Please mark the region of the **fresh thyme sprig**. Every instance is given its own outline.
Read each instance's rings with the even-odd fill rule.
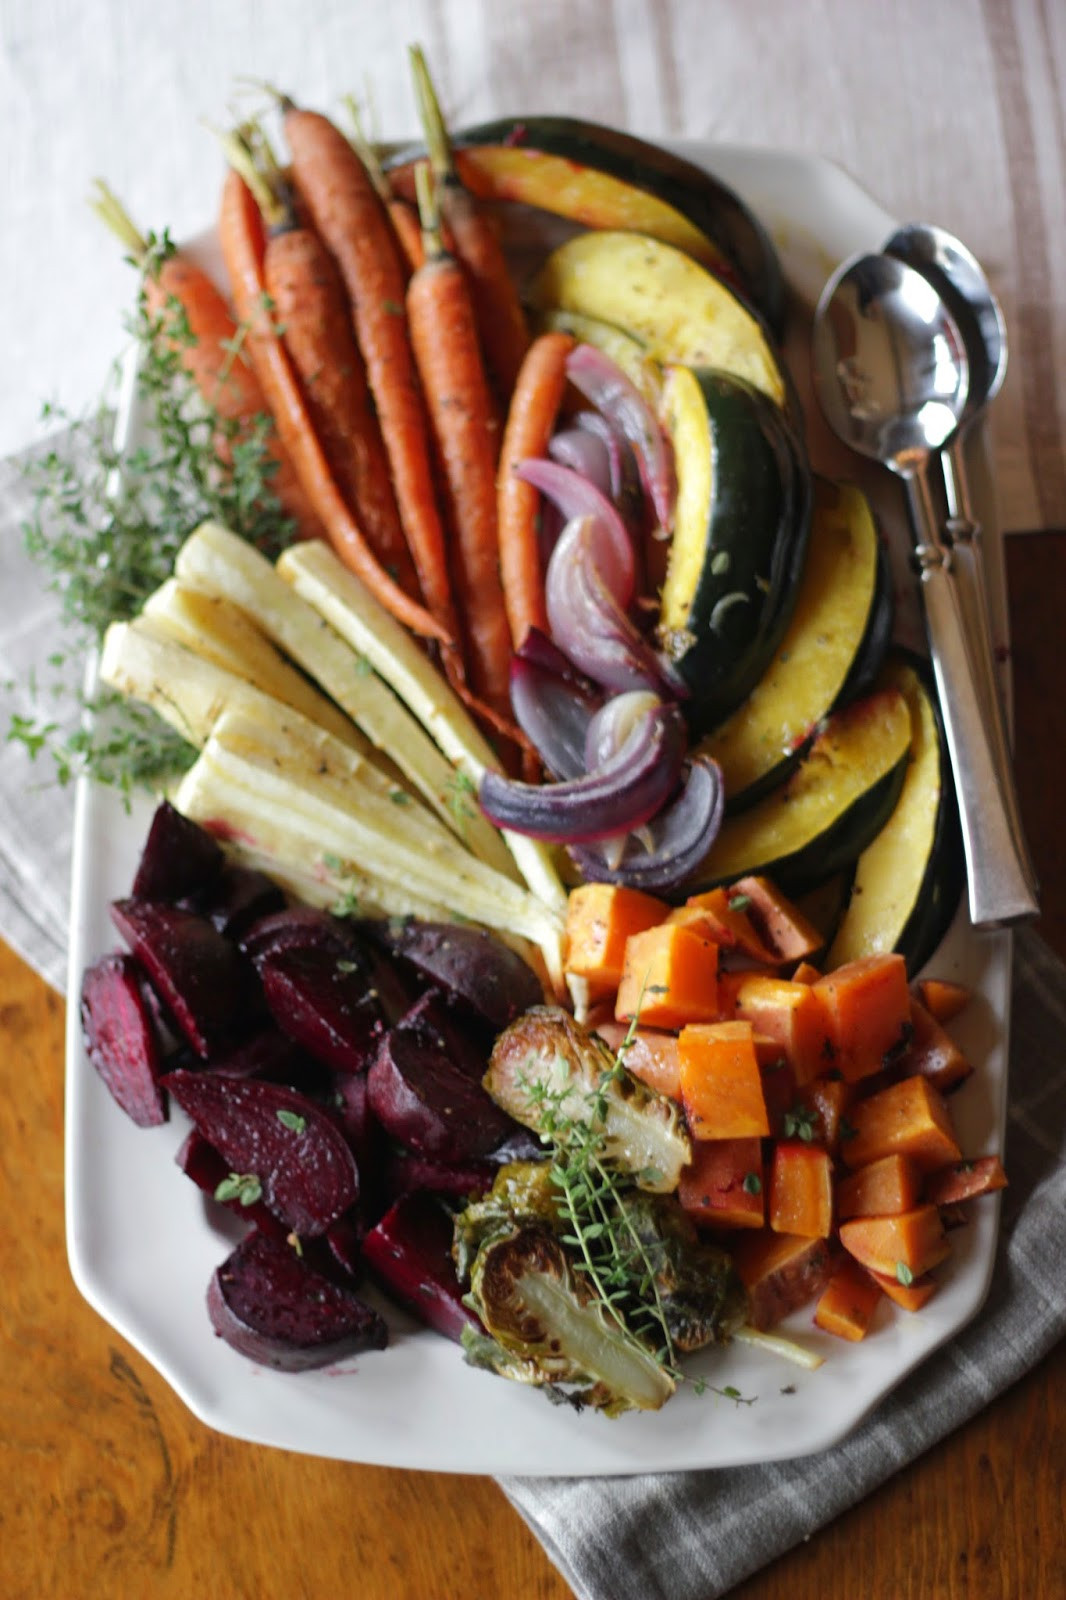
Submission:
[[[22,707],[10,717],[6,739],[51,757],[56,780],[62,784],[84,771],[128,794],[135,785],[157,786],[191,762],[194,752],[152,711],[104,692],[87,704],[70,678],[80,676],[80,661],[112,622],[129,619],[171,572],[177,551],[198,522],[217,519],[273,557],[291,540],[293,529],[272,488],[277,465],[268,445],[274,424],[265,414],[249,426],[223,417],[196,392],[182,359],[194,336],[181,306],[172,299],[155,315],[142,288],[130,326],[138,351],[137,391],[148,423],[145,442],[120,452],[113,439],[113,419],[106,400],[88,417],[72,418],[56,407],[45,407],[45,420],[67,425],[64,440],[29,463],[25,474],[34,502],[23,532],[27,549],[60,597],[65,642],[48,659],[55,679],[46,686],[27,686],[35,714]],[[92,726],[69,731],[69,720],[37,709],[44,697],[93,714]],[[138,260],[150,275],[173,251],[168,235],[147,238]],[[229,359],[237,359],[244,333],[237,331]]]

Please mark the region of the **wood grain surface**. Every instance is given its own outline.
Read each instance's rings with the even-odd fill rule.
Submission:
[[[565,1600],[571,1593],[491,1481],[322,1462],[238,1443],[199,1425],[149,1365],[81,1301],[66,1266],[63,1210],[63,1003],[0,943],[0,1280],[0,1595],[5,1600],[183,1600],[203,1594],[248,1600]],[[979,1416],[852,1511],[734,1591],[734,1600],[828,1600],[844,1594],[870,1600],[1055,1600],[1066,1588],[1066,1349],[1062,1344],[1042,1365]],[[1008,549],[1017,700],[1017,762],[1024,812],[1044,888],[1043,933],[1066,958],[1066,852],[1062,823],[1066,749],[1066,699],[1061,688],[1062,603],[1066,592],[1066,535],[1011,540]]]

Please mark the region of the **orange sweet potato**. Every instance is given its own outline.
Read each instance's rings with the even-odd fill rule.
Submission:
[[[909,1155],[922,1173],[929,1172],[961,1160],[961,1153],[955,1138],[949,1111],[943,1099],[934,1087],[922,1076],[904,1079],[850,1108],[847,1114],[855,1135],[843,1144],[841,1154],[847,1166],[856,1169],[890,1154]]]
[[[823,1148],[797,1140],[785,1140],[775,1144],[772,1157],[769,1198],[769,1226],[775,1232],[813,1238],[827,1238],[831,1232],[833,1216],[833,1179],[831,1158]]]
[[[928,978],[921,980],[916,985],[918,999],[930,1014],[941,1024],[948,1022],[963,1011],[972,998],[972,992],[963,985],[945,980]]]
[[[941,1206],[953,1206],[983,1194],[994,1192],[1007,1186],[1007,1177],[998,1157],[990,1156],[962,1162],[929,1175],[925,1184],[924,1197],[928,1202]]]
[[[922,1185],[920,1175],[913,1161],[905,1155],[893,1154],[881,1158],[840,1181],[836,1192],[838,1217],[842,1222],[858,1216],[883,1215],[897,1215],[912,1209],[920,1202]]]
[[[901,1283],[895,1274],[889,1275],[871,1271],[870,1276],[886,1295],[905,1310],[915,1312],[921,1309],[935,1293],[938,1287],[937,1281],[929,1275],[916,1279],[908,1284]]]
[[[811,1137],[834,1156],[838,1154],[844,1130],[850,1133],[850,1123],[845,1122],[845,1114],[855,1095],[855,1087],[842,1079],[817,1078],[801,1087],[797,1098],[798,1108],[805,1109],[812,1116]]]
[[[720,887],[690,897],[685,904],[670,913],[668,920],[687,926],[719,945],[721,949],[738,952],[753,962],[773,967],[778,964],[773,950],[765,944],[754,928],[745,908],[746,897]]]
[[[799,963],[792,975],[792,982],[811,985],[817,982],[822,976],[821,970],[808,961],[804,960]]]
[[[778,1138],[786,1135],[785,1120],[796,1104],[797,1094],[794,1074],[788,1063],[778,1054],[765,1058],[756,1039],[756,1051],[759,1062],[763,1095],[772,1137]]]
[[[875,1073],[903,1045],[909,1033],[911,1004],[904,958],[894,953],[868,956],[848,963],[817,981],[811,989],[825,1008],[828,1032],[835,1058],[832,1063],[851,1082]]]
[[[851,1259],[846,1259],[830,1280],[820,1298],[814,1314],[814,1322],[824,1330],[851,1341],[858,1341],[865,1337],[877,1306],[883,1298],[881,1289],[868,1272]]]
[[[764,1230],[746,1235],[735,1242],[732,1253],[737,1271],[749,1295],[751,1324],[759,1330],[768,1330],[822,1291],[840,1261],[840,1253],[833,1240],[803,1238]]]
[[[738,986],[736,998],[736,1017],[750,1021],[756,1031],[777,1041],[799,1084],[804,1084],[827,1070],[828,1032],[825,1011],[813,986],[755,974],[749,976]]]
[[[914,1278],[922,1276],[944,1259],[950,1250],[936,1205],[926,1204],[896,1216],[856,1218],[843,1223],[839,1231],[840,1240],[845,1249],[866,1268],[890,1276],[899,1274],[900,1268]]]
[[[920,1001],[911,999],[912,1038],[901,1064],[902,1070],[909,1075],[921,1074],[943,1094],[959,1086],[973,1071],[971,1064],[941,1025]]]
[[[628,888],[604,884],[586,884],[574,889],[568,898],[565,936],[567,970],[587,980],[591,999],[615,993],[622,976],[626,942],[630,936],[659,924],[669,909],[665,903],[647,894]]]
[[[623,970],[615,1008],[616,1019],[627,1022],[637,1015],[644,1026],[673,1029],[700,1022],[709,1022],[718,1016],[717,983],[718,946],[679,924],[665,923],[631,936],[626,943]]]
[[[821,949],[826,942],[824,937],[804,915],[766,878],[754,874],[737,881],[728,892],[734,905],[742,898],[748,902],[745,908],[750,922],[763,943],[773,952],[777,962],[782,965],[802,960]]]
[[[623,1055],[623,1064],[633,1074],[658,1092],[676,1100],[681,1098],[678,1040],[675,1034],[658,1030],[637,1028],[633,1033]],[[613,1051],[618,1051],[628,1033],[627,1025],[612,1020],[599,1023],[595,1030],[608,1044]]]
[[[696,1140],[768,1137],[770,1129],[751,1025],[744,1022],[687,1025],[679,1035],[679,1061],[682,1100],[691,1133]]]
[[[758,1137],[699,1142],[695,1143],[692,1163],[682,1169],[678,1193],[680,1204],[698,1226],[724,1230],[764,1227],[765,1214],[762,1148]]]

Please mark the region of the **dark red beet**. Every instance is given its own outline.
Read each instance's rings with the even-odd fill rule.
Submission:
[[[540,980],[524,960],[489,933],[469,927],[420,921],[393,919],[385,922],[360,924],[387,952],[410,963],[423,977],[462,1000],[499,1031],[528,1009],[543,1003],[544,995]]]
[[[224,1158],[203,1136],[197,1129],[192,1128],[175,1156],[176,1164],[204,1193],[214,1198],[218,1187],[230,1176],[231,1170]],[[236,1197],[218,1202],[232,1212],[262,1231],[284,1239],[289,1231],[267,1208],[260,1199],[245,1205]]]
[[[183,816],[167,801],[163,801],[154,814],[131,891],[133,899],[155,901],[174,901],[187,898],[205,889],[221,871],[225,857],[217,841],[201,827]]]
[[[363,1350],[385,1348],[388,1330],[380,1315],[351,1292],[311,1268],[288,1244],[254,1232],[244,1239],[214,1274],[206,1297],[214,1331],[242,1354],[263,1365],[287,1371],[300,1371],[324,1366]]]
[[[434,1160],[407,1150],[394,1149],[388,1152],[383,1164],[382,1181],[386,1194],[393,1200],[406,1194],[423,1191],[460,1199],[483,1194],[490,1189],[499,1169],[490,1161],[453,1164]]]
[[[272,952],[294,947],[305,948],[327,947],[336,951],[339,956],[347,955],[351,940],[347,924],[327,911],[305,906],[296,906],[260,917],[239,935],[237,941],[243,951],[255,961]]]
[[[299,1092],[275,1084],[221,1077],[200,1071],[177,1070],[162,1080],[203,1136],[220,1152],[229,1172],[258,1177],[264,1203],[279,1220],[298,1235],[312,1237],[322,1233],[357,1201],[359,1192],[358,1172],[353,1156],[341,1132],[330,1116]]]
[[[315,1097],[329,1094],[332,1088],[332,1076],[324,1066],[276,1028],[269,1024],[206,1063],[202,1069],[225,1077],[240,1078],[255,1078],[282,1083]]]
[[[338,1219],[330,1226],[323,1239],[311,1240],[310,1244],[320,1250],[325,1246],[331,1262],[319,1268],[327,1275],[337,1279],[336,1268],[340,1269],[341,1276],[338,1281],[358,1282],[363,1275],[362,1245],[366,1230],[358,1211],[353,1211]]]
[[[120,1107],[141,1127],[156,1126],[168,1120],[166,1101],[159,1084],[160,1052],[156,1030],[142,991],[143,976],[137,962],[129,955],[116,953],[106,956],[85,971],[81,991],[81,1023],[88,1057]]]
[[[192,908],[206,916],[227,939],[237,940],[244,931],[265,916],[283,911],[286,903],[283,891],[266,875],[256,870],[228,863],[214,881],[205,895],[198,896]]]
[[[182,1035],[201,1058],[209,1059],[246,1025],[248,1008],[254,997],[250,972],[237,950],[205,919],[188,910],[158,902],[129,899],[113,902],[110,909],[113,922],[145,970]]]
[[[332,948],[294,948],[272,951],[257,962],[267,1005],[281,1029],[335,1072],[364,1073],[372,1061],[385,1026],[377,990],[372,981],[369,966],[354,956],[340,961]]]
[[[363,1257],[368,1267],[388,1291],[415,1316],[445,1336],[459,1342],[464,1326],[482,1331],[476,1315],[462,1304],[462,1290],[457,1280],[451,1254],[453,1229],[449,1213],[427,1194],[413,1194],[402,1197],[363,1241]]]
[[[507,1138],[515,1124],[490,1098],[479,1082],[486,1066],[455,1027],[439,997],[426,996],[383,1040],[368,1076],[370,1109],[386,1131],[409,1148],[445,1162],[460,1162],[484,1156]]]

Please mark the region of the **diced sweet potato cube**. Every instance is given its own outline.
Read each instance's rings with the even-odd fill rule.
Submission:
[[[726,1230],[763,1227],[765,1212],[762,1149],[757,1137],[695,1142],[692,1163],[682,1169],[678,1193],[680,1204],[698,1226]]]
[[[750,1024],[742,1022],[688,1025],[679,1035],[679,1057],[682,1098],[690,1130],[696,1140],[762,1137],[770,1132],[759,1067]]]
[[[842,1141],[842,1132],[851,1133],[850,1123],[845,1122],[845,1114],[855,1095],[854,1086],[839,1078],[818,1078],[800,1087],[797,1099],[798,1108],[807,1110],[813,1119],[811,1134],[813,1141],[821,1145],[832,1155],[837,1155]]]
[[[916,984],[917,997],[930,1014],[941,1024],[948,1022],[964,1010],[972,998],[972,992],[964,985],[940,979],[923,979]]]
[[[673,1029],[692,1023],[713,1021],[718,1015],[717,984],[718,946],[687,928],[676,924],[663,924],[630,937],[626,944],[622,977],[616,1003],[616,1019],[627,1022],[637,1016],[643,1026]]]
[[[909,1075],[921,1074],[943,1094],[957,1087],[971,1075],[973,1068],[963,1053],[940,1024],[920,1002],[912,999],[911,1008],[912,1038],[900,1067]]]
[[[929,1202],[941,1206],[953,1206],[981,1195],[999,1190],[1007,1186],[1007,1177],[998,1157],[990,1156],[962,1162],[931,1174],[925,1182],[924,1198]]]
[[[756,1048],[759,1060],[763,1095],[772,1137],[777,1138],[786,1136],[785,1118],[795,1105],[797,1098],[795,1080],[791,1067],[780,1055],[767,1059],[762,1057],[757,1043]]]
[[[880,1070],[885,1061],[901,1048],[909,1034],[911,1001],[907,984],[905,960],[899,954],[878,954],[851,961],[818,981],[811,989],[825,1007],[829,1036],[834,1055],[832,1063],[848,1081],[856,1081]]]
[[[634,1030],[622,1056],[624,1066],[633,1074],[658,1092],[676,1100],[681,1098],[678,1040],[675,1034],[659,1030],[638,1028]],[[628,1025],[612,1020],[608,1022],[600,1022],[595,1031],[604,1039],[612,1050],[617,1052],[629,1034]]]
[[[922,1185],[920,1175],[913,1161],[905,1155],[893,1154],[881,1158],[840,1181],[837,1186],[837,1212],[839,1220],[844,1221],[854,1217],[876,1215],[897,1215],[912,1209],[920,1202]]]
[[[718,976],[718,1021],[736,1020],[737,997],[741,988],[756,974],[756,970],[748,968],[740,970],[720,970]],[[773,969],[762,969],[761,975],[774,976]]]
[[[764,877],[753,875],[737,881],[729,892],[734,904],[740,896],[748,900],[747,915],[757,934],[772,952],[779,965],[799,961],[821,949],[825,942],[824,937],[793,903],[786,898],[774,884]]]
[[[792,1067],[797,1083],[802,1084],[826,1071],[828,1034],[826,1015],[813,986],[798,984],[775,977],[751,975],[737,987],[736,1017],[750,1021],[757,1032],[775,1039]]]
[[[591,1000],[614,994],[622,977],[626,943],[629,937],[661,923],[669,909],[664,902],[634,889],[606,884],[586,884],[574,889],[568,898],[565,936],[567,970],[587,980]]]
[[[769,1226],[776,1232],[815,1238],[827,1238],[832,1230],[833,1210],[833,1184],[832,1163],[827,1152],[815,1145],[796,1140],[779,1141],[774,1148],[770,1175]]]
[[[948,1108],[936,1089],[924,1078],[911,1076],[850,1107],[848,1116],[855,1135],[843,1144],[841,1154],[847,1166],[856,1169],[890,1154],[908,1154],[922,1172],[934,1171],[961,1159]]]
[[[922,1205],[898,1216],[862,1217],[844,1222],[839,1229],[840,1240],[845,1249],[868,1269],[890,1276],[910,1273],[913,1278],[921,1277],[944,1259],[950,1250],[936,1205]]]
[[[935,1293],[938,1287],[937,1281],[928,1275],[907,1284],[902,1283],[895,1274],[889,1275],[871,1271],[870,1276],[886,1295],[902,1308],[910,1312],[915,1312],[921,1309]]]
[[[801,961],[793,973],[792,982],[811,985],[817,982],[823,975],[819,968],[806,961]]]
[[[773,1327],[791,1312],[808,1302],[824,1288],[840,1260],[840,1251],[831,1240],[804,1238],[767,1231],[751,1233],[737,1240],[733,1247],[734,1265],[749,1294],[751,1323],[756,1329],[765,1330]]]
[[[868,1272],[851,1259],[846,1259],[835,1273],[821,1295],[814,1314],[814,1322],[824,1330],[851,1341],[858,1341],[865,1337],[877,1306],[883,1298],[881,1289]]]
[[[720,887],[690,897],[684,905],[671,912],[667,920],[685,925],[716,943],[724,950],[741,952],[753,962],[770,966],[778,965],[774,951],[765,944],[754,928],[745,908],[746,897]]]

